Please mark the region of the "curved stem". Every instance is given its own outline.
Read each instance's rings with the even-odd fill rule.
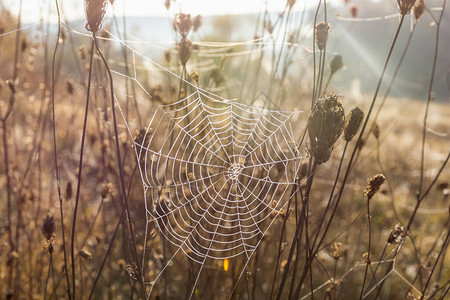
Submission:
[[[63,203],[60,180],[57,155],[56,132],[55,107],[55,70],[56,54],[58,49],[61,32],[61,17],[59,7],[58,0],[55,0],[58,18],[58,30],[57,39],[54,50],[52,60],[52,70],[51,77],[52,75],[51,94],[52,116],[53,147],[53,151],[55,171],[56,176],[57,190],[59,202],[61,225],[62,237],[62,241],[64,257],[64,267],[68,293],[67,293],[69,300],[71,299],[70,282],[68,271],[67,255],[66,248],[65,237],[64,220],[63,207]]]
[[[112,110],[115,139],[117,159],[118,166],[122,192],[123,201],[126,208],[127,218],[132,242],[132,246],[134,253],[134,258],[136,265],[136,271],[139,282],[141,286],[144,298],[146,298],[146,294],[142,276],[140,262],[138,256],[136,245],[136,241],[129,209],[127,192],[125,187],[124,172],[121,159],[119,140],[118,134],[117,121],[115,111],[115,102],[113,81],[112,74],[107,62],[98,45],[97,39],[95,33],[93,35],[93,40],[96,48],[100,56],[107,71],[110,82],[110,86],[111,106]]]
[[[86,134],[88,114],[89,109],[90,91],[92,76],[92,71],[94,52],[94,40],[92,40],[91,49],[89,71],[85,109],[83,127],[81,141],[80,155],[78,168],[77,183],[77,187],[76,194],[74,211],[72,223],[71,244],[71,255],[72,275],[73,299],[76,299],[76,288],[75,283],[76,279],[75,272],[75,240],[76,222],[79,202],[81,186],[82,166],[83,166],[84,150]]]

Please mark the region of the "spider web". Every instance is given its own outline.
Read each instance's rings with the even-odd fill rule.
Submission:
[[[254,251],[259,240],[263,237],[264,221],[271,216],[277,215],[286,203],[286,193],[295,182],[302,157],[295,146],[294,138],[289,120],[293,113],[269,110],[243,105],[232,101],[218,100],[198,90],[184,99],[172,104],[158,106],[145,131],[141,131],[135,143],[145,193],[147,212],[150,216],[149,221],[155,221],[165,238],[178,247],[195,262],[202,263],[208,258],[218,259],[229,258],[245,253],[248,257]]]

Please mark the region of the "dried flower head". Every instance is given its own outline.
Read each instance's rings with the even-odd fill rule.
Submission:
[[[164,4],[167,10],[169,10],[171,5],[171,1],[169,0],[165,0],[165,3]]]
[[[321,22],[315,26],[315,39],[317,46],[320,49],[318,50],[323,50],[327,42],[328,34],[331,30],[331,26],[327,23],[325,22]]]
[[[92,259],[92,255],[88,250],[84,249],[83,249],[79,251],[79,255],[83,258],[87,260],[91,260]]]
[[[192,41],[188,39],[184,38],[179,42],[178,47],[178,51],[181,62],[184,67],[192,54],[193,47],[192,46]]]
[[[166,51],[165,49],[164,55],[166,62],[168,62],[169,63],[171,59],[171,53],[172,49],[167,49]]]
[[[388,243],[393,244],[398,244],[403,241],[405,237],[407,234],[406,229],[400,224],[396,224],[392,230],[388,238]]]
[[[190,76],[194,82],[196,82],[198,84],[199,77],[199,73],[196,71],[192,71],[190,74]]]
[[[370,200],[379,190],[381,186],[385,181],[386,180],[384,175],[382,174],[378,174],[368,179],[368,185],[364,191],[364,195]]]
[[[376,139],[379,139],[380,133],[380,128],[378,124],[375,124],[372,130],[372,134],[374,135]]]
[[[86,47],[83,45],[79,47],[80,57],[83,60],[85,60],[87,57]]]
[[[309,152],[315,159],[318,164],[325,163],[330,158],[332,149],[333,149],[335,143],[343,131],[345,122],[345,117],[344,110],[342,105],[341,96],[331,93],[330,94],[317,100],[309,116],[308,124],[308,128],[310,140],[310,147]]]
[[[186,37],[190,31],[193,25],[192,19],[190,14],[189,14],[180,13],[176,15],[174,23],[174,26],[179,33],[180,33],[183,38],[187,38]]]
[[[367,252],[363,253],[363,254],[361,258],[361,262],[362,262],[366,264],[367,264],[371,263],[372,259],[372,255]]]
[[[400,14],[403,15],[409,14],[416,1],[417,0],[397,0],[398,7],[397,7]]]
[[[343,60],[341,55],[338,54],[334,56],[331,61],[330,64],[331,73],[333,74],[344,67],[344,65]]]
[[[358,7],[354,5],[350,7],[350,13],[353,18],[357,17],[358,13]]]
[[[419,20],[421,16],[425,10],[425,1],[423,0],[417,0],[415,4],[413,9],[416,20]]]
[[[364,118],[364,113],[359,107],[355,107],[350,113],[347,117],[346,122],[346,124],[344,130],[344,140],[348,142],[351,141],[358,131],[361,125]]]
[[[297,0],[287,0],[287,4],[290,10],[294,5],[295,5],[296,1]]]
[[[267,33],[272,34],[274,30],[274,25],[273,27],[272,23],[270,19],[266,20],[264,22],[264,28],[269,32]]]
[[[69,79],[69,80],[66,81],[66,89],[67,91],[71,96],[74,92],[74,88],[73,81]]]
[[[85,28],[89,31],[96,33],[101,27],[104,16],[106,12],[109,1],[107,0],[85,0],[85,11],[87,22]]]
[[[195,32],[199,29],[202,24],[202,16],[200,15],[196,15],[193,20],[193,31]]]
[[[68,181],[66,187],[65,192],[65,196],[66,200],[70,200],[72,198],[73,192],[72,185],[71,181]]]
[[[42,231],[47,240],[50,240],[52,237],[55,231],[55,221],[53,217],[54,216],[47,215],[45,219],[43,221],[42,227]]]
[[[337,260],[343,257],[345,252],[343,247],[342,243],[338,242],[335,242],[331,244],[328,250],[328,254],[332,257]]]

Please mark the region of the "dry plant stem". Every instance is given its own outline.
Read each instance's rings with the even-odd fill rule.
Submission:
[[[273,293],[275,288],[275,284],[277,280],[278,269],[282,251],[281,249],[283,241],[285,237],[286,225],[286,223],[289,217],[289,211],[291,203],[292,198],[288,201],[288,205],[286,209],[287,214],[283,221],[282,228],[280,235],[279,243],[278,248],[276,261],[276,265],[275,265],[273,278],[272,282],[272,286],[269,299],[272,299]],[[292,188],[295,189],[295,186]]]
[[[364,276],[361,288],[360,296],[359,299],[361,300],[363,296],[364,288],[366,282],[368,270],[371,262],[371,242],[372,238],[371,233],[372,230],[371,225],[370,204],[370,198],[368,198],[367,201],[367,209],[368,229],[368,235],[369,233],[368,246],[367,259]]]
[[[50,251],[49,255],[49,259],[48,272],[45,283],[44,288],[44,292],[43,299],[45,300],[47,295],[47,288],[50,275],[52,263],[52,254]]]
[[[387,66],[389,62],[394,48],[404,21],[404,15],[402,15],[393,40],[381,74],[369,109],[363,125],[360,132],[359,136],[352,152],[352,154],[348,163],[341,187],[339,190],[336,201],[335,208],[327,224],[324,234],[319,242],[318,246],[319,248],[324,239],[329,229],[335,214],[337,208],[343,193],[351,168],[355,156],[358,149],[358,145],[364,133],[366,128],[378,95],[379,90],[381,86]],[[306,273],[305,271],[297,286],[295,296],[293,297],[298,298],[299,293],[305,279]]]
[[[122,224],[125,213],[126,207],[125,203],[124,203],[120,214],[119,219],[112,236],[106,253],[99,268],[97,275],[94,280],[88,299],[92,299],[93,293],[94,295],[95,288],[102,273],[103,269],[110,254],[116,237],[118,231],[120,227],[120,224]],[[129,184],[127,193],[130,194],[131,190],[132,183],[134,176],[136,173],[138,165],[138,162],[136,162],[135,166],[131,175],[130,182]]]
[[[51,94],[52,116],[53,145],[53,152],[55,171],[59,204],[60,212],[60,216],[62,237],[62,241],[64,257],[64,271],[66,279],[67,287],[67,295],[70,300],[71,298],[70,282],[68,272],[67,254],[66,250],[65,237],[64,221],[63,206],[63,202],[61,190],[59,169],[58,164],[57,154],[56,133],[56,127],[55,104],[55,68],[56,54],[58,49],[59,41],[61,33],[61,16],[60,14],[58,0],[55,0],[56,7],[58,16],[58,32],[57,39],[54,50],[52,60],[52,79]]]
[[[86,101],[82,133],[81,142],[80,154],[79,161],[77,179],[77,186],[76,190],[75,205],[73,215],[72,225],[71,240],[71,257],[72,277],[72,281],[73,293],[72,295],[73,299],[76,299],[76,288],[75,283],[76,279],[75,272],[76,267],[75,264],[75,240],[76,222],[79,202],[81,186],[82,169],[83,165],[84,151],[85,142],[87,125],[90,97],[90,89],[91,85],[93,64],[94,50],[94,41],[92,41],[91,48],[90,60],[88,80]]]
[[[441,248],[434,264],[431,271],[424,288],[423,287],[421,298],[420,296],[420,300],[424,299],[425,294],[428,287],[433,274],[436,268],[437,264],[441,257],[441,256],[446,248],[447,244],[449,240],[450,232],[447,232],[446,238]]]
[[[315,36],[314,32],[313,33],[312,37],[313,51],[313,89],[311,103],[311,109],[314,105],[314,102],[317,97],[316,92],[316,49]],[[317,20],[318,14],[321,4],[321,0],[319,0],[319,1],[315,14],[314,18],[313,31],[314,31],[315,31],[316,26],[317,24]]]
[[[308,178],[306,188],[305,195],[302,201],[302,209],[299,221],[296,226],[296,230],[294,235],[289,254],[288,259],[283,272],[283,276],[278,290],[276,299],[278,300],[281,299],[282,294],[289,270],[296,247],[296,243],[299,241],[300,237],[303,227],[305,219],[305,215],[307,214],[306,208],[310,193],[313,181],[317,168],[317,164],[314,160],[311,170],[310,175]]]
[[[410,218],[406,227],[405,232],[409,232],[410,228],[418,210],[420,205],[432,188],[437,181],[440,175],[444,169],[448,162],[450,158],[450,152],[449,152],[445,160],[441,166],[438,172],[431,183],[423,194],[423,195],[419,197],[413,212]],[[383,279],[378,289],[377,295],[379,294],[384,283],[385,279]],[[379,262],[375,270],[372,275],[372,279],[371,281],[375,278],[376,272],[380,263]],[[371,283],[369,283],[368,287],[367,287],[363,298],[367,297],[368,289]],[[393,262],[392,262],[386,273],[384,277],[385,277],[388,272],[390,272]],[[400,251],[396,251],[393,258],[394,260]],[[402,244],[401,245],[400,243],[399,248],[401,248]]]
[[[425,153],[426,134],[427,128],[427,122],[429,110],[430,103],[432,99],[432,92],[437,61],[439,45],[439,37],[442,18],[445,10],[447,0],[444,0],[441,13],[438,21],[436,24],[436,36],[434,56],[431,75],[429,84],[427,100],[424,118],[423,121],[422,139],[421,152],[420,178],[419,186],[419,190],[418,194],[421,195],[423,186],[424,175]]]
[[[9,263],[8,278],[7,276],[8,285],[11,291],[14,290],[14,259],[12,255],[16,246],[13,240],[12,223],[12,192],[13,192],[10,175],[9,159],[9,155],[7,141],[7,120],[12,111],[15,100],[15,89],[11,90],[11,94],[7,109],[4,115],[1,116],[1,123],[3,131],[4,162],[6,178],[7,208],[7,221],[8,239],[10,250],[8,259]],[[17,34],[15,43],[14,62],[12,81],[14,85],[17,78],[18,73],[19,51],[20,33],[22,5],[22,0],[20,0],[20,5],[17,26]]]
[[[111,72],[106,60],[101,51],[98,45],[97,39],[95,33],[93,35],[93,40],[99,54],[104,64],[108,74],[110,82],[111,104],[113,119],[116,149],[118,168],[119,166],[119,171],[122,193],[123,200],[126,208],[127,217],[132,243],[134,258],[137,267],[136,270],[138,280],[141,285],[142,291],[144,298],[146,297],[145,289],[141,272],[141,267],[137,252],[135,236],[128,204],[128,198],[125,183],[123,167],[121,162],[121,158],[119,140],[118,134],[117,121],[115,111],[115,104],[114,91],[113,80]]]

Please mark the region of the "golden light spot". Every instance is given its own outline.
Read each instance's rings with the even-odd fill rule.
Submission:
[[[224,271],[228,271],[229,265],[229,260],[227,259],[225,259],[223,263],[223,267]]]

